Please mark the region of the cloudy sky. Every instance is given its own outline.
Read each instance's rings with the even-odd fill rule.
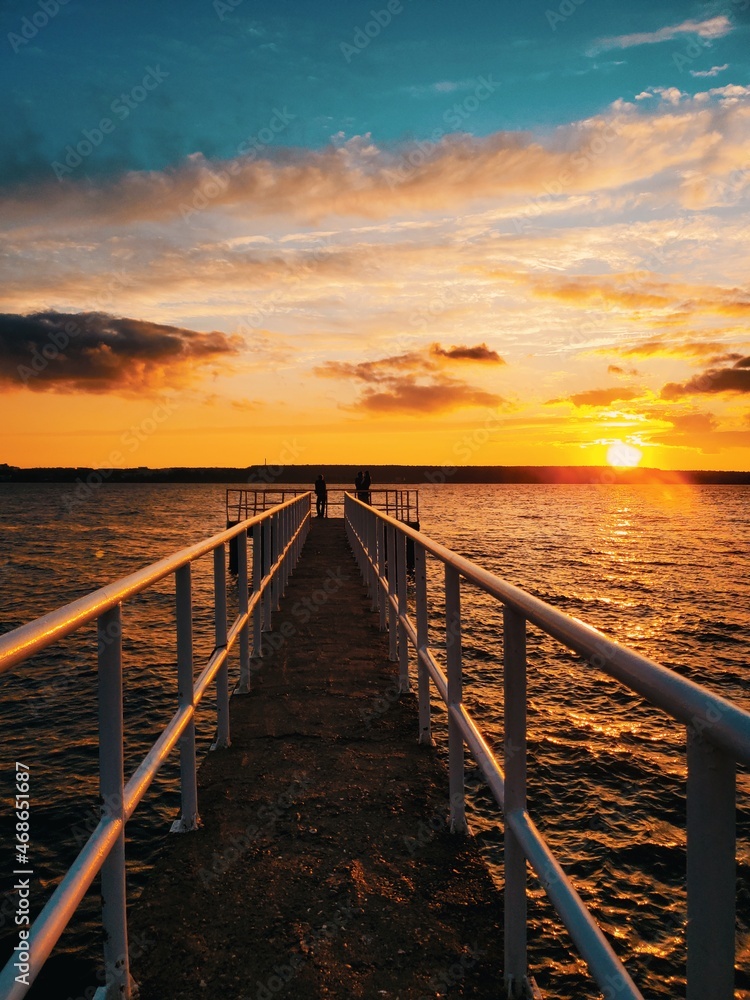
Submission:
[[[3,141],[0,153],[0,371],[4,461],[18,465],[228,465],[308,463],[562,464],[641,463],[664,468],[749,469],[750,434],[750,0],[716,3],[454,0],[329,1],[183,0],[179,3],[7,0],[0,2]]]

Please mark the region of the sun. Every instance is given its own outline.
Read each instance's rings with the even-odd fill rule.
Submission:
[[[607,461],[609,465],[614,467],[633,468],[639,465],[643,457],[642,450],[621,441],[617,441],[608,448],[607,455]]]

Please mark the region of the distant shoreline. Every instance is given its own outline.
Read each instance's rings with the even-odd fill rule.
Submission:
[[[676,471],[641,468],[613,468],[606,466],[477,466],[446,467],[419,465],[370,465],[373,484],[403,485],[476,484],[616,484],[641,485],[655,484],[674,485],[750,485],[750,471]],[[108,483],[206,483],[261,488],[270,488],[293,484],[312,483],[321,471],[330,485],[352,483],[361,466],[345,465],[252,466],[244,468],[215,467],[201,468],[178,467],[172,468],[95,469],[90,467],[32,468],[25,469],[0,464],[0,483],[38,483],[47,482],[99,484]]]

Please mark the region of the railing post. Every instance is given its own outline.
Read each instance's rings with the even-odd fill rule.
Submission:
[[[271,554],[271,521],[269,517],[263,523],[263,574],[265,578],[268,574],[272,563]],[[269,583],[264,592],[263,601],[264,612],[263,617],[263,631],[270,631],[272,628],[272,588]]]
[[[240,617],[246,613],[249,605],[248,596],[248,559],[247,528],[237,538],[237,569],[238,609]],[[240,630],[239,641],[239,649],[240,671],[237,693],[242,694],[250,693],[250,660],[249,637],[249,622]]]
[[[377,550],[378,592],[379,620],[379,627],[382,632],[386,627],[387,596],[384,590],[382,581],[385,579],[386,559],[385,550],[385,536],[386,538],[385,523],[378,517],[376,527]]]
[[[252,550],[253,558],[252,571],[254,595],[258,595],[260,590],[262,578],[262,557],[261,550],[262,546],[261,537],[263,526],[259,523],[255,523],[252,528],[253,545]],[[254,606],[253,615],[253,657],[261,656],[262,638],[262,601],[257,599]]]
[[[419,743],[432,744],[431,729],[429,673],[420,656],[421,651],[426,651],[429,645],[426,566],[426,553],[423,545],[415,542],[415,575],[416,597],[417,641],[418,699],[419,703]]]
[[[279,514],[275,514],[270,517],[271,531],[271,550],[269,566],[273,567],[276,563],[279,556],[279,534],[280,518]],[[272,577],[270,587],[272,608],[273,612],[278,612],[280,606],[279,601],[279,577],[280,575],[277,571]]]
[[[397,612],[393,602],[396,595],[397,573],[397,562],[396,553],[395,530],[392,525],[386,525],[387,551],[388,591],[388,621],[389,643],[389,660],[394,661],[398,659],[397,644]]]
[[[368,577],[370,582],[371,592],[371,610],[375,612],[378,608],[379,594],[378,595],[377,563],[376,525],[378,518],[373,511],[368,514],[367,523],[366,539],[368,564]]]
[[[464,768],[464,754],[463,737],[460,728],[453,718],[451,708],[462,704],[462,656],[461,633],[460,580],[458,571],[446,563],[445,571],[446,651],[446,658],[448,681],[449,753],[449,773],[450,817],[451,833],[468,833],[465,815]]]
[[[283,529],[281,543],[281,551],[285,553],[283,561],[282,586],[281,597],[285,595],[288,583],[290,568],[289,558],[291,550],[286,551],[288,545],[291,539],[290,525],[291,525],[290,517],[292,512],[290,508],[286,508],[282,514]]]
[[[105,984],[103,988],[103,1000],[130,1000],[132,987],[129,966],[126,902],[124,783],[121,606],[117,605],[98,618],[99,732],[101,815],[119,819],[122,825],[116,842],[101,868],[102,918],[104,933]]]
[[[403,693],[410,692],[409,661],[409,641],[407,632],[403,621],[407,613],[407,583],[406,560],[407,547],[405,533],[396,530],[398,613],[399,618],[398,639],[399,663],[399,691]]]
[[[526,860],[524,853],[508,821],[511,814],[526,811],[526,620],[506,605],[503,612],[504,714],[504,757],[505,779],[504,807],[505,819],[504,852],[505,878],[504,910],[505,930],[504,936],[506,996],[515,998],[524,996],[527,973],[527,927]]]
[[[187,563],[175,571],[176,593],[177,665],[178,679],[178,700],[180,708],[194,704],[193,638],[192,631],[192,581],[191,564]],[[180,755],[182,817],[172,825],[172,832],[186,832],[198,829],[199,823],[197,796],[197,786],[194,718],[191,718],[179,741]]]
[[[736,872],[735,867],[736,830],[735,825],[735,761],[688,726],[687,754],[687,1000],[733,1000],[734,994]]]
[[[214,551],[214,599],[215,621],[215,645],[218,650],[227,646],[227,609],[225,547],[222,543]],[[216,683],[217,711],[217,737],[212,749],[230,747],[229,697],[228,666],[226,659],[217,674]]]

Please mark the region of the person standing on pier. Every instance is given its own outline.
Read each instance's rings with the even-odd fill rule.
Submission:
[[[354,487],[355,485],[355,493],[358,499],[363,500],[362,491],[362,484],[364,476],[362,471],[359,471],[356,477]]]
[[[317,517],[323,518],[326,516],[327,504],[327,484],[322,474],[319,474],[315,483],[316,507]]]
[[[371,479],[369,471],[365,471],[361,483],[362,492],[360,494],[360,499],[364,502],[371,505],[371,494],[370,490],[371,484]]]

